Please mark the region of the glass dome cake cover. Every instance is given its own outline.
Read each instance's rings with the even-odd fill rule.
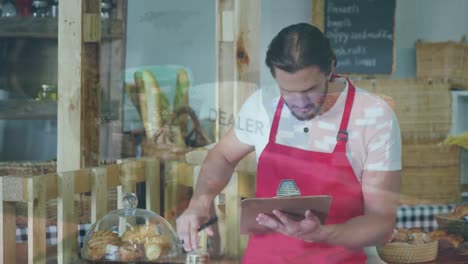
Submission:
[[[183,249],[180,241],[171,225],[161,216],[153,212],[146,210],[137,208],[137,199],[136,195],[132,193],[128,193],[123,198],[123,209],[115,210],[110,212],[91,226],[84,239],[83,247],[81,251],[81,258],[92,261],[121,262],[143,262],[166,263],[177,262],[185,256]]]

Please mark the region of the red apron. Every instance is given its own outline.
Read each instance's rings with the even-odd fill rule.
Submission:
[[[361,186],[346,156],[347,128],[355,93],[355,86],[348,80],[348,91],[345,106],[337,139],[337,143],[332,153],[314,152],[291,147],[275,143],[280,118],[284,102],[282,97],[279,101],[272,124],[269,141],[259,158],[257,174],[257,184],[256,197],[273,197],[277,195],[277,189],[282,179],[291,179],[295,181],[302,195],[331,195],[333,198],[326,224],[336,224],[345,222],[352,218],[363,215],[363,198]],[[366,256],[364,250],[352,250],[342,247],[325,244],[305,242],[296,238],[290,237],[277,233],[262,235],[250,235],[248,246],[243,258],[243,263],[268,263],[272,264],[291,263],[336,264],[334,263],[361,264],[366,262]]]

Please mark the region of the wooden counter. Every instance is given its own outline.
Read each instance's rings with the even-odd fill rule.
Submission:
[[[454,251],[448,250],[439,251],[439,255],[436,261],[420,263],[421,264],[464,264],[468,263],[468,256],[457,255]],[[27,263],[27,243],[18,243],[17,246],[17,251],[19,258],[17,258],[17,263]],[[208,263],[213,264],[235,264],[242,262],[238,259],[226,258],[222,259],[213,259]],[[47,258],[47,264],[53,264],[57,263],[56,258],[56,247],[48,247],[47,254],[51,256]],[[80,260],[75,264],[89,264],[92,263],[84,260]],[[368,261],[367,264],[373,264],[382,263],[384,262],[372,261]],[[396,263],[387,263],[390,264],[398,264]]]

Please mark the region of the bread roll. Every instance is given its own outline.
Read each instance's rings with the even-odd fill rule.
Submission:
[[[409,230],[402,228],[403,229],[398,229],[398,231],[393,240],[391,241],[394,242],[408,242],[409,240]]]
[[[410,234],[408,243],[409,242],[411,244],[423,244],[431,242],[431,240],[427,233],[418,232],[416,233],[414,233]]]
[[[123,242],[119,249],[119,260],[124,261],[129,261],[140,260],[144,259],[145,256],[143,247],[139,244],[135,244],[128,242]]]
[[[145,242],[144,246],[146,258],[149,260],[157,260],[162,254],[164,249],[162,245],[153,241],[150,241],[146,243]]]
[[[160,235],[157,229],[156,225],[149,224],[147,225],[138,225],[134,227],[131,227],[125,231],[121,238],[122,241],[127,242],[137,243],[141,244],[145,243],[147,238],[151,238]]]
[[[408,229],[409,234],[418,233],[424,233],[425,231],[421,228],[410,228],[412,229]]]

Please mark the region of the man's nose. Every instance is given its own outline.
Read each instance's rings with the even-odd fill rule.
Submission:
[[[300,94],[293,94],[295,95],[291,95],[290,101],[291,100],[293,104],[299,107],[304,107],[310,104],[310,100],[307,96]]]

